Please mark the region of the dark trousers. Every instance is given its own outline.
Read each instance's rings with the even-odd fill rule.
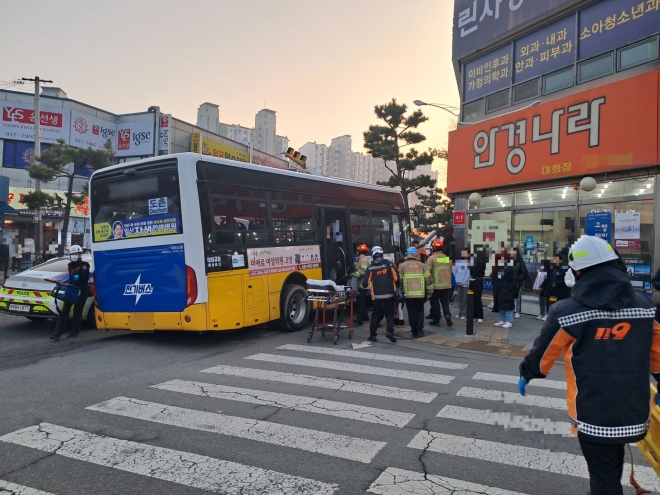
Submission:
[[[8,279],[9,258],[8,255],[7,257],[2,258],[3,272],[5,280],[7,277]]]
[[[395,307],[394,298],[388,299],[374,299],[372,303],[372,315],[370,325],[370,337],[376,337],[379,323],[385,316],[386,322],[386,334],[394,334],[394,321]]]
[[[355,319],[359,321],[369,321],[369,316],[367,310],[367,305],[368,289],[364,289],[360,288],[357,295],[357,313]]]
[[[66,329],[71,308],[73,305],[73,329],[71,333],[78,333],[81,327],[82,317],[86,298],[81,297],[78,303],[64,303],[63,306],[62,311],[58,317],[53,334],[54,336],[58,337],[62,335]]]
[[[482,301],[483,285],[483,280],[472,280],[469,285],[469,290],[472,290],[474,292],[473,303],[473,319],[483,319],[483,305]]]
[[[411,331],[413,336],[423,331],[424,317],[424,308],[425,298],[406,298],[406,304]]]
[[[623,495],[623,491],[621,483],[624,461],[624,444],[602,444],[579,439],[580,445],[587,464],[590,477],[590,481],[591,495]]]
[[[430,300],[430,313],[433,322],[439,322],[442,316],[443,312],[446,319],[451,317],[449,306],[449,299],[453,291],[452,287],[447,289],[435,289]],[[440,311],[442,306],[442,312]]]

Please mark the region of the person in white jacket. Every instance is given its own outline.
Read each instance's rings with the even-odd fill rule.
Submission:
[[[544,260],[542,267],[538,270],[536,279],[533,286],[533,289],[539,298],[540,315],[536,317],[539,320],[545,321],[549,305],[549,301],[548,297],[544,297],[541,290],[541,286],[544,281],[547,277],[548,267],[548,262]]]
[[[459,307],[458,314],[459,319],[467,320],[467,293],[470,281],[470,273],[469,268],[471,259],[467,250],[461,250],[461,257],[455,261],[452,268],[453,273],[457,287],[458,295],[458,305]]]

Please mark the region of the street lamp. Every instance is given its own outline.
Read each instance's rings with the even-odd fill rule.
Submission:
[[[414,104],[418,106],[433,106],[444,110],[456,117],[458,116],[459,108],[449,105],[443,104],[427,103],[423,101],[419,100],[414,100]]]
[[[436,215],[440,215],[444,214],[445,210],[444,206],[440,205],[437,205],[434,210],[434,211]]]

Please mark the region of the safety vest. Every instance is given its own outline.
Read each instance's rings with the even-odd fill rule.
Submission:
[[[363,289],[367,289],[371,288],[372,284],[370,284],[366,287],[363,286],[362,282],[369,265],[369,261],[366,255],[362,254],[359,254],[357,259],[354,263],[355,272],[358,277],[359,283],[359,288]]]
[[[428,259],[426,263],[431,270],[433,279],[433,286],[435,290],[444,289],[451,289],[452,285],[451,283],[452,267],[451,259],[443,253],[438,251],[433,253]]]
[[[402,280],[404,293],[407,298],[422,298],[432,291],[433,281],[430,268],[425,265],[416,257],[409,255],[406,259],[399,267],[399,271]]]

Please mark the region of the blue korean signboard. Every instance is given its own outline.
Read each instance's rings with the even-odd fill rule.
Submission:
[[[585,233],[588,235],[599,237],[605,240],[609,243],[611,243],[612,236],[611,232],[612,228],[612,216],[611,212],[591,212],[586,214],[585,221]]]
[[[515,41],[514,60],[514,76],[515,82],[523,81],[542,74],[546,74],[560,68],[573,64],[576,50],[575,30],[576,16],[574,14],[568,17],[553,23],[529,34]]]
[[[584,59],[640,39],[660,31],[660,0],[606,0],[579,11],[579,58]]]
[[[534,237],[532,236],[526,236],[526,242],[525,240],[526,248],[527,250],[531,250],[534,249]]]
[[[464,86],[463,101],[469,101],[502,89],[508,88],[512,80],[512,67],[511,44],[508,44],[466,64],[464,72]]]

